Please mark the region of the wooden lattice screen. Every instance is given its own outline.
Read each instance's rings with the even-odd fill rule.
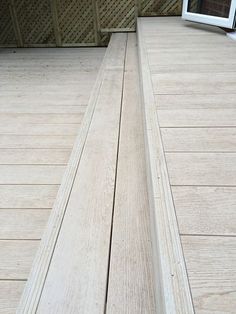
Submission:
[[[12,46],[25,47],[44,46],[48,47],[53,46],[89,46],[106,45],[110,32],[123,31],[134,31],[136,23],[136,16],[171,15],[181,15],[181,0],[0,0],[0,46]]]

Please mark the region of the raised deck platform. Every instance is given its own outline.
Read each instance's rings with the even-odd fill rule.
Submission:
[[[16,62],[17,56],[12,50],[5,50],[7,63],[1,64],[3,79],[0,112],[0,119],[7,122],[0,125],[0,147],[2,153],[0,157],[1,209],[2,224],[0,246],[0,276],[0,313],[14,313],[18,304],[17,313],[172,313],[233,313],[235,308],[236,277],[234,268],[236,259],[235,241],[236,133],[235,85],[236,79],[235,43],[230,41],[220,29],[184,22],[179,18],[138,18],[138,34],[113,34],[107,49],[33,50],[31,59],[25,57],[29,50],[21,50],[19,56],[23,63]],[[18,68],[27,73],[27,80],[22,81]],[[40,69],[40,76],[36,75],[35,69]],[[53,69],[59,76],[53,76]]]

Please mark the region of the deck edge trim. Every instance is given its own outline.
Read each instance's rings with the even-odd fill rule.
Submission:
[[[194,313],[193,303],[186,268],[175,212],[169,180],[164,152],[160,130],[152,84],[149,67],[145,46],[142,38],[142,19],[138,18],[137,26],[140,80],[140,84],[143,108],[144,131],[145,141],[149,200],[152,225],[152,238],[154,261],[156,301],[158,312],[168,314],[173,313],[185,313],[187,314]]]

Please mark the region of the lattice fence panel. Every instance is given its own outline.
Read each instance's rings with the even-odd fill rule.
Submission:
[[[16,44],[16,40],[14,30],[10,13],[10,2],[1,0],[0,3],[0,45],[12,45]]]
[[[61,35],[63,44],[84,43],[95,43],[94,22],[94,16],[93,5],[92,0],[60,0],[58,8],[58,14],[59,26],[61,31]]]
[[[142,16],[167,15],[181,15],[182,7],[182,0],[140,0],[141,2],[141,14]]]

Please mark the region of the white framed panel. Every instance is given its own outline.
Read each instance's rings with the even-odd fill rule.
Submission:
[[[183,0],[182,18],[191,21],[201,23],[213,25],[228,28],[234,28],[235,26],[235,20],[236,4],[236,0],[231,0],[230,8],[228,17],[224,17],[209,15],[198,13],[189,12],[188,10],[189,4],[191,0]]]

